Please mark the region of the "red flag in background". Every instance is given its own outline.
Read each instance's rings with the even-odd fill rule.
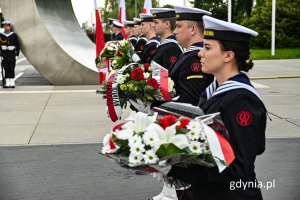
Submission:
[[[103,31],[102,26],[101,19],[97,4],[96,0],[94,0],[95,10],[96,27],[96,38],[95,36],[96,40],[95,42],[96,44],[96,56],[97,58],[104,47],[105,44]]]
[[[126,19],[126,9],[125,0],[120,0],[119,5],[119,19],[118,17],[119,23],[120,21],[123,25],[123,23]],[[121,33],[124,39],[127,39],[128,37],[125,33],[124,28],[124,26],[121,31]]]
[[[96,59],[97,59],[105,45],[104,34],[103,32],[101,19],[97,4],[96,0],[94,0],[95,13],[96,27],[95,39],[96,47]],[[102,69],[98,68],[99,63],[97,63],[97,67],[99,72],[99,81],[101,85],[106,78],[107,70],[107,68]]]
[[[145,0],[143,9],[143,13],[146,14],[151,14],[150,10],[152,7],[152,0]]]

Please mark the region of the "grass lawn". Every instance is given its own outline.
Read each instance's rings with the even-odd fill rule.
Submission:
[[[276,49],[275,52],[275,56],[271,56],[271,49],[252,49],[251,52],[251,59],[254,60],[258,60],[275,59],[293,59],[300,58],[300,48],[296,48],[294,49]]]

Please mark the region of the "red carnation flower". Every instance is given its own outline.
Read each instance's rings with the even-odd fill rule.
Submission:
[[[131,78],[134,80],[143,80],[144,78],[143,72],[145,72],[140,68],[135,68],[131,73]]]
[[[180,129],[187,128],[185,127],[189,124],[190,120],[186,118],[184,118],[180,120],[180,125],[176,127],[178,128],[176,129]]]
[[[170,126],[171,126],[176,123],[177,120],[175,116],[171,115],[167,115],[163,117],[164,118],[159,119],[159,124],[165,129]]]
[[[145,71],[148,71],[150,66],[150,64],[149,63],[145,63],[144,65]]]
[[[157,90],[159,88],[159,84],[157,82],[154,78],[149,78],[146,83],[147,85],[152,86],[154,90]]]

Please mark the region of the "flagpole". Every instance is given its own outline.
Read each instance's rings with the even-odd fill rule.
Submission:
[[[276,0],[272,0],[272,29],[271,44],[271,55],[274,56],[275,54],[275,26],[276,10]]]
[[[137,0],[135,0],[135,17],[137,17]]]
[[[230,0],[228,0],[228,23],[229,21],[231,24],[232,19],[231,21],[232,11],[232,1]]]

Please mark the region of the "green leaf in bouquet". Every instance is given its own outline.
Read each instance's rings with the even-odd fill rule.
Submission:
[[[212,163],[215,164],[215,161],[212,154],[210,153],[203,153],[197,157],[204,161],[208,163]]]
[[[122,61],[122,57],[120,56],[115,56],[114,59],[115,60],[119,63]]]
[[[130,150],[128,143],[128,140],[122,140],[118,139],[114,134],[112,137],[112,141],[117,145],[120,147],[116,152],[118,154],[126,156],[129,156]]]
[[[140,80],[139,82],[138,80],[138,85],[142,86],[146,85],[146,80]]]
[[[178,147],[171,143],[168,143],[160,145],[159,149],[156,152],[157,156],[160,158],[162,158],[168,156],[177,154],[185,152],[184,150],[178,148]]]
[[[147,94],[152,94],[153,90],[154,91],[152,86],[146,85],[144,88],[144,92]]]
[[[186,135],[190,130],[186,129],[177,129],[176,132],[176,136],[178,134],[182,134]]]

